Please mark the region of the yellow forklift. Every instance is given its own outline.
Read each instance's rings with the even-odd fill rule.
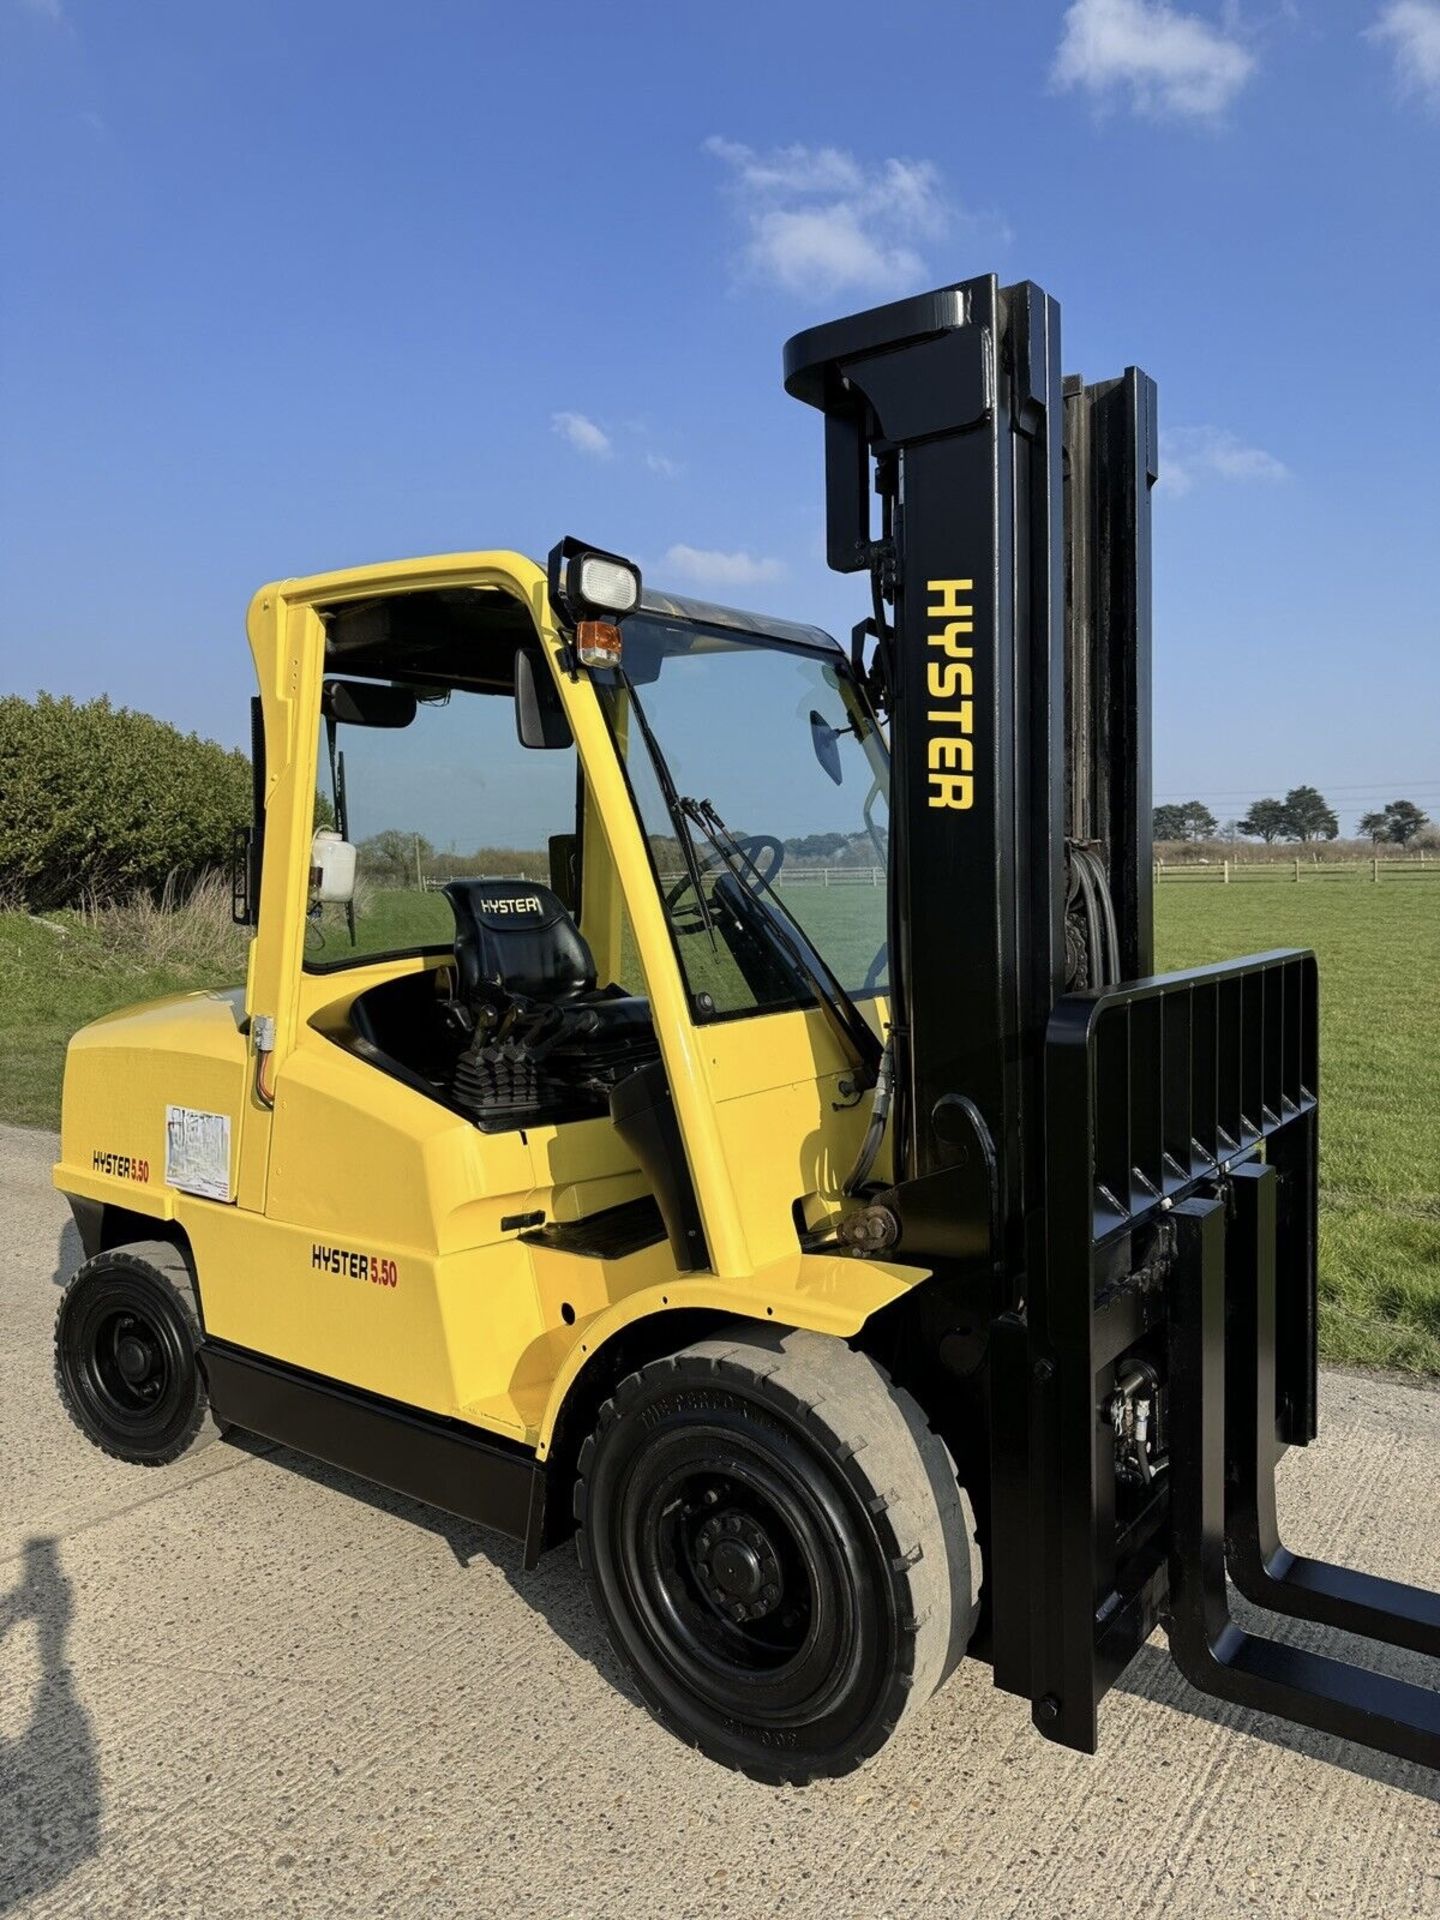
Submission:
[[[100,1019],[70,1042],[56,1184],[69,1197],[87,1254],[59,1308],[56,1378],[75,1423],[108,1454],[159,1467],[228,1428],[267,1436],[514,1537],[528,1564],[573,1533],[599,1613],[656,1717],[712,1758],[765,1780],[802,1782],[859,1765],[972,1654],[1055,1741],[1093,1752],[1099,1701],[1158,1623],[1197,1687],[1416,1760],[1440,1765],[1437,1696],[1243,1630],[1229,1616],[1227,1577],[1266,1608],[1440,1654],[1440,1598],[1291,1554],[1275,1530],[1274,1464],[1316,1427],[1316,975],[1310,955],[1288,951],[1152,978],[1149,719],[1150,489],[1156,474],[1154,387],[1136,370],[1095,385],[1060,375],[1058,308],[1038,287],[981,277],[810,330],[786,346],[786,388],[825,417],[829,564],[869,578],[868,610],[844,646],[819,630],[654,592],[627,558],[564,539],[542,567],[511,552],[472,552],[276,582],[252,601],[254,818],[236,851],[235,915],[254,930],[243,988],[176,997]]]

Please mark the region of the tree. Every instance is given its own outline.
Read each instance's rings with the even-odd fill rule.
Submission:
[[[1285,837],[1305,843],[1315,839],[1333,840],[1339,835],[1338,817],[1314,786],[1298,786],[1287,792],[1283,805],[1286,817]]]
[[[849,836],[834,832],[812,834],[787,839],[784,843],[787,854],[798,861],[818,862],[831,860],[845,850],[849,843]]]
[[[1183,804],[1184,837],[1193,840],[1213,839],[1218,831],[1218,824],[1212,812],[1200,802],[1193,800]]]
[[[1249,836],[1258,838],[1269,844],[1286,835],[1288,823],[1285,803],[1275,798],[1256,800],[1238,823],[1239,831]]]
[[[362,872],[390,885],[413,884],[417,877],[417,866],[420,871],[435,858],[435,850],[429,841],[409,829],[384,829],[357,844],[357,864]]]
[[[1364,814],[1359,823],[1359,831],[1371,838],[1373,842],[1385,841],[1405,847],[1429,824],[1427,815],[1414,803],[1408,800],[1398,800],[1388,804],[1383,810]]]
[[[1209,809],[1196,799],[1182,803],[1158,806],[1153,810],[1152,837],[1157,841],[1192,841],[1213,838],[1218,830],[1216,819]]]
[[[1153,810],[1152,837],[1157,841],[1192,841],[1213,838],[1219,829],[1214,816],[1198,799],[1182,803],[1158,806]]]

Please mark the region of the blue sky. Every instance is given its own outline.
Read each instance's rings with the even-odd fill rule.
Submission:
[[[780,345],[795,328],[907,291],[988,270],[1037,280],[1063,303],[1067,369],[1103,378],[1136,361],[1159,380],[1166,484],[1156,504],[1156,795],[1206,798],[1222,817],[1302,779],[1324,786],[1346,817],[1403,792],[1440,817],[1440,448],[1440,0],[1037,4],[569,5],[524,9],[448,0],[256,0],[236,9],[160,0],[0,0],[3,286],[0,290],[0,690],[100,693],[238,743],[251,681],[242,609],[262,579],[414,552],[509,544],[539,555],[565,530],[639,555],[656,582],[848,629],[862,591],[823,568],[820,422],[781,390]]]

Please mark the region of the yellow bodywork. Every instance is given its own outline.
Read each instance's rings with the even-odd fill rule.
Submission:
[[[261,689],[267,749],[266,844],[259,917],[243,993],[186,995],[109,1016],[76,1034],[68,1054],[57,1187],[81,1199],[176,1223],[192,1247],[207,1334],[303,1369],[548,1450],[568,1388],[603,1343],[638,1319],[696,1307],[848,1336],[928,1272],[918,1267],[799,1251],[796,1202],[811,1219],[836,1209],[869,1109],[840,1101],[839,1084],[850,1065],[823,1013],[811,1007],[697,1026],[693,1018],[638,818],[594,687],[558,669],[563,636],[553,626],[542,569],[513,552],[444,556],[275,584],[255,595],[247,624]],[[340,971],[306,972],[303,951],[325,642],[320,610],[348,599],[444,586],[498,587],[526,605],[562,697],[584,770],[587,841],[581,923],[605,979],[618,965],[621,902],[633,933],[711,1255],[708,1271],[679,1273],[665,1241],[619,1259],[579,1256],[521,1238],[517,1216],[574,1221],[648,1191],[634,1158],[606,1119],[489,1134],[346,1049],[348,1005],[368,987],[442,962],[431,955],[360,961]],[[229,1199],[207,1198],[166,1184],[166,1108],[222,1113],[230,1118]],[[255,1019],[273,1020],[272,1111],[256,1092]]]

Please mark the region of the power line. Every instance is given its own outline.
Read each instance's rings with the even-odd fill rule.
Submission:
[[[1440,781],[1425,781],[1393,780],[1359,786],[1335,786],[1317,782],[1303,783],[1317,786],[1327,798],[1333,795],[1356,801],[1382,797],[1440,797]],[[1179,801],[1196,797],[1216,800],[1245,800],[1284,796],[1275,788],[1258,787],[1253,789],[1233,790],[1169,790],[1155,795],[1156,799]]]

